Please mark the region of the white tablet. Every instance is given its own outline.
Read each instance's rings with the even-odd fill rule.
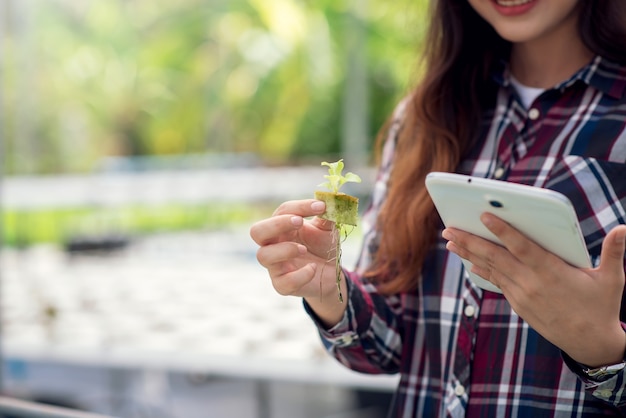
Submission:
[[[590,259],[575,211],[569,199],[564,195],[552,190],[491,179],[487,179],[451,173],[431,172],[426,176],[426,187],[445,226],[452,227],[472,233],[499,244],[499,240],[480,221],[480,215],[485,212],[492,213],[510,224],[539,245],[576,267],[591,267]],[[471,279],[481,288],[501,293],[499,288],[475,274],[469,273]],[[468,273],[472,265],[469,261],[463,260]]]

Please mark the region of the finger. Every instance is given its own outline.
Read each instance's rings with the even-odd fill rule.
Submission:
[[[623,277],[624,273],[624,255],[626,251],[626,225],[621,225],[614,228],[608,233],[603,242],[600,260],[600,268],[603,270],[607,269],[607,270],[616,274],[620,277]]]
[[[500,287],[500,283],[493,276],[493,267],[489,265],[489,262],[477,257],[468,250],[458,245],[452,240],[446,243],[446,249],[464,259],[472,263],[471,272],[488,281],[494,284],[495,286]],[[452,233],[448,231],[444,231],[444,238],[450,237],[456,239],[456,234],[452,235]]]
[[[473,265],[472,272],[500,287],[502,282],[511,279],[504,273],[510,269],[518,270],[522,268],[518,260],[513,256],[503,247],[490,241],[466,232],[450,228],[445,228],[442,236],[450,241],[446,244],[446,248],[460,257],[469,261]]]
[[[292,232],[303,226],[303,217],[313,216],[324,213],[325,209],[324,202],[313,199],[290,201],[282,203],[275,211],[272,217],[255,223],[250,227],[250,237],[259,245],[265,245],[277,242],[278,237],[282,234]]]
[[[287,214],[296,215],[303,217],[308,217],[322,214],[325,210],[325,202],[314,199],[307,199],[303,200],[288,201],[281,204],[274,212],[274,216]]]
[[[277,293],[284,296],[290,295],[305,296],[301,294],[301,289],[311,282],[315,277],[317,270],[317,266],[313,263],[309,263],[299,269],[291,271],[279,276],[272,278],[272,284]]]
[[[511,258],[503,248],[499,245],[475,235],[462,231],[450,228],[446,228],[443,232],[443,237],[449,241],[445,247],[450,251],[469,261],[473,264],[486,269],[497,268],[496,261],[506,257]]]
[[[503,293],[508,296],[510,292],[509,291],[513,286],[520,287],[518,283],[505,273],[490,266],[486,267],[481,267],[474,263],[470,271],[475,274],[490,282],[502,290]]]
[[[335,227],[335,223],[332,221],[324,219],[318,215],[325,214],[326,206],[323,201],[311,199],[313,200],[295,201],[287,202],[282,206],[278,208],[275,214],[285,211],[297,210],[300,215],[304,217],[313,216],[311,222],[313,226],[321,230],[330,231]],[[307,213],[307,209],[311,209]]]
[[[260,247],[257,252],[257,259],[260,264],[265,267],[268,268],[274,264],[281,263],[292,260],[300,256],[307,254],[308,250],[304,245],[293,242],[282,242],[284,243],[279,243]]]
[[[312,225],[321,230],[328,231],[332,231],[335,227],[336,226],[335,222],[321,218],[318,215],[311,220]]]
[[[304,222],[302,216],[292,215],[282,215],[278,216],[274,216],[264,220],[257,222],[250,227],[250,236],[258,245],[262,246],[276,243],[279,236],[288,233],[295,231],[301,228]]]
[[[545,250],[509,224],[491,213],[483,213],[480,218],[482,223],[495,235],[499,238],[503,246],[507,248],[510,253],[521,262],[533,269],[546,264],[546,256],[550,255]]]

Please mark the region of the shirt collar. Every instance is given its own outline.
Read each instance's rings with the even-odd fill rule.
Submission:
[[[590,64],[579,71],[580,79],[608,95],[616,99],[622,98],[626,93],[626,67],[601,57],[597,56]]]
[[[563,91],[578,81],[581,81],[616,99],[622,98],[626,92],[626,67],[620,65],[597,55],[590,63],[582,68],[569,78],[553,87],[555,89]],[[498,85],[506,87],[510,85],[510,78],[511,76],[508,65],[505,61],[500,61],[496,66],[493,73],[493,79]]]

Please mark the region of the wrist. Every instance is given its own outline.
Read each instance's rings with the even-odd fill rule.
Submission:
[[[332,290],[322,295],[304,298],[306,302],[314,313],[320,323],[327,329],[331,328],[341,320],[345,312],[348,301],[348,287],[346,283],[345,275],[342,274],[342,278],[340,284],[339,283],[341,293],[343,296],[343,301],[338,300],[338,290],[335,285]]]
[[[626,360],[626,332],[620,323],[619,329],[616,329],[610,336],[606,335],[604,339],[591,339],[594,343],[595,347],[591,350],[585,350],[575,357],[571,355],[574,360],[580,364],[583,369],[592,372],[596,370],[621,364]]]

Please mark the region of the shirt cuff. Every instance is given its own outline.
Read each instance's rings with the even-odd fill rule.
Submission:
[[[565,363],[572,372],[574,373],[585,383],[586,387],[594,387],[599,385],[616,377],[619,373],[612,377],[608,379],[600,380],[596,380],[592,378],[583,372],[583,370],[586,366],[573,360],[570,356],[565,353],[566,352],[561,351],[562,357]]]
[[[351,327],[351,313],[353,309],[352,299],[354,286],[346,275],[347,297],[345,301],[347,305],[341,320],[336,324],[330,328],[326,328],[322,323],[319,318],[307,302],[303,298],[303,303],[305,311],[311,318],[318,329],[320,335],[327,349],[334,347],[348,347],[357,344],[359,337],[357,331]]]

